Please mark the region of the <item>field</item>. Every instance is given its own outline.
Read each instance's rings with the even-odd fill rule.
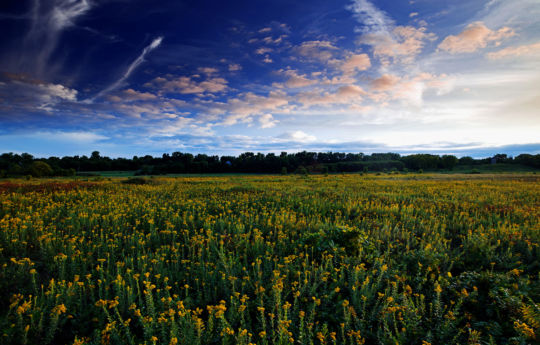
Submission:
[[[10,344],[404,344],[534,344],[540,337],[540,178],[533,174],[461,175],[393,175],[354,174],[322,176],[233,176],[154,178],[143,185],[121,183],[121,178],[98,181],[38,180],[0,182],[0,344]]]

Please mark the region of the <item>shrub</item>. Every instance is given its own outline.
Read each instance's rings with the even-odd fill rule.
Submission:
[[[151,182],[147,179],[142,177],[134,177],[132,178],[128,178],[127,180],[123,180],[122,183],[125,184],[142,185],[150,183]]]

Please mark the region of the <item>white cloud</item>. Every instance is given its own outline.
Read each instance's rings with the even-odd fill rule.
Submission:
[[[276,126],[276,125],[279,121],[275,119],[274,118],[271,114],[263,114],[265,115],[261,115],[258,120],[259,120],[260,126],[262,128],[271,128]]]
[[[14,63],[19,66],[13,70],[22,70],[40,77],[48,73],[51,57],[57,46],[61,34],[63,30],[74,25],[76,19],[82,16],[92,8],[90,1],[86,0],[75,1],[71,0],[57,0],[45,6],[41,1],[33,1],[32,7],[29,13],[30,25],[30,29],[21,45],[25,55]]]
[[[310,135],[300,130],[296,131],[283,133],[283,134],[277,137],[279,139],[283,139],[287,141],[300,142],[304,143],[316,141],[316,137],[312,135]]]
[[[146,55],[160,45],[163,39],[161,36],[154,39],[148,46],[144,48],[142,52],[128,67],[123,76],[119,79],[90,99],[86,101],[90,103],[96,99],[103,96],[116,89],[122,86],[122,85],[136,68],[143,62]]]

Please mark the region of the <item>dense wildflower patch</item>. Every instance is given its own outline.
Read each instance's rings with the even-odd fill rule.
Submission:
[[[138,185],[122,184],[114,180],[94,183],[100,188],[15,188],[0,194],[0,344],[471,344],[526,344],[538,342],[540,322],[540,184],[537,178],[478,176],[474,178],[415,176],[332,175],[328,176],[243,176],[159,179],[159,183]]]

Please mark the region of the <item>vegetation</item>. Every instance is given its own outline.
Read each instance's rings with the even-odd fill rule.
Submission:
[[[171,154],[164,154],[160,157],[145,156],[140,158],[136,156],[131,159],[102,157],[98,151],[94,151],[91,156],[53,157],[37,159],[27,153],[21,155],[9,153],[0,155],[0,177],[31,175],[35,177],[50,176],[94,176],[98,175],[109,176],[183,174],[250,173],[265,173],[276,174],[286,172],[306,172],[310,173],[363,172],[406,171],[450,171],[469,172],[473,169],[478,169],[483,172],[510,171],[532,171],[540,169],[540,155],[521,154],[513,158],[503,154],[498,154],[492,157],[483,159],[474,159],[470,157],[457,157],[450,155],[417,154],[404,156],[394,153],[375,153],[370,155],[332,152],[301,152],[289,154],[283,151],[280,155],[245,152],[237,157],[199,154],[195,156],[188,153],[175,152]],[[34,163],[41,165],[41,169],[34,169]]]
[[[540,181],[536,175],[423,175],[314,175],[153,178],[161,183],[124,184],[117,181],[81,182],[20,181],[0,184],[0,344],[422,344],[530,344],[538,341],[540,322]]]

